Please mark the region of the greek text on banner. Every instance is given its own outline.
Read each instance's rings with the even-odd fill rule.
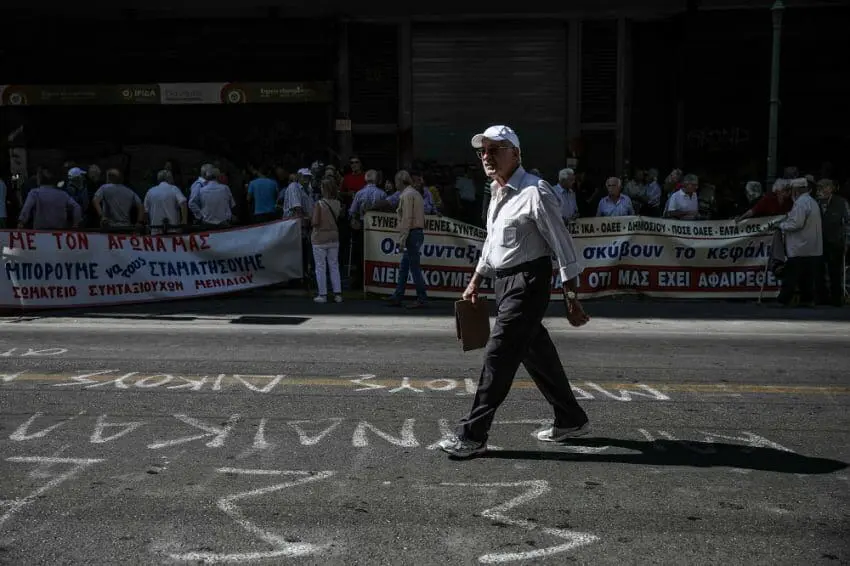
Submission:
[[[739,223],[732,221],[710,221],[694,222],[642,217],[617,217],[581,219],[569,225],[580,259],[586,267],[579,278],[579,295],[584,298],[626,294],[640,294],[659,297],[702,298],[745,298],[758,296],[763,282],[766,294],[776,294],[779,282],[764,268],[771,252],[771,236],[765,226],[775,218],[752,219]],[[480,256],[486,232],[481,228],[443,217],[427,217],[421,261],[430,297],[458,297],[468,283]],[[397,218],[388,213],[368,213],[365,224],[364,265],[365,287],[368,292],[388,294],[394,291],[400,252],[395,242]],[[561,284],[553,266],[553,298]],[[492,293],[492,281],[485,281],[481,293]],[[409,278],[406,294],[412,296],[416,293]]]
[[[302,277],[300,224],[294,220],[284,220],[250,227],[216,232],[169,236],[138,236],[134,235],[20,230],[0,232],[2,248],[2,272],[0,276],[0,307],[46,307],[50,308],[151,301],[213,295],[275,284]]]

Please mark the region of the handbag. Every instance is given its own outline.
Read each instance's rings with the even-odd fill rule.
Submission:
[[[339,223],[336,217],[334,214],[332,209],[325,199],[321,199],[321,201],[320,201],[330,213],[331,216],[334,222],[334,224],[337,230],[338,233],[339,231]]]

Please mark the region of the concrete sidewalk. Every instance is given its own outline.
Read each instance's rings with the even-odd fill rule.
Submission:
[[[345,292],[343,303],[315,304],[305,290],[260,289],[238,294],[163,302],[36,311],[8,311],[0,314],[0,320],[58,318],[111,318],[125,316],[155,318],[192,317],[238,315],[243,317],[339,315],[346,316],[452,317],[454,299],[433,299],[426,308],[413,310],[389,307],[383,297],[373,295],[365,298],[362,292]],[[830,307],[802,308],[786,308],[773,303],[758,304],[753,300],[746,301],[685,299],[652,299],[634,296],[582,301],[585,309],[594,319],[638,319],[719,320],[827,321],[838,322],[850,322],[850,309]],[[553,301],[549,308],[548,317],[563,317],[565,308],[560,301]]]

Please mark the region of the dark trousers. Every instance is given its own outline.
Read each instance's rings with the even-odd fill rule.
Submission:
[[[365,282],[365,275],[363,271],[364,243],[364,229],[356,230],[351,229],[349,233],[350,237],[349,241],[350,249],[351,275],[350,288],[357,290],[362,289]],[[348,262],[348,257],[345,261]]]
[[[843,243],[839,245],[824,243],[822,259],[819,266],[819,271],[817,275],[817,283],[818,297],[820,302],[827,303],[837,306],[843,305],[844,301],[844,262],[845,248]],[[829,284],[827,287],[827,275],[829,280]]]
[[[312,246],[309,232],[302,232],[302,260],[303,278],[308,281],[314,274],[314,262]]]
[[[472,408],[468,416],[461,420],[457,428],[457,436],[474,441],[486,441],[497,409],[507,397],[520,363],[524,366],[546,399],[554,409],[554,426],[561,428],[580,426],[589,419],[576,400],[556,349],[542,321],[550,300],[552,271],[550,258],[546,257],[524,265],[524,271],[495,278],[495,290],[497,305],[497,315],[485,352],[485,358]]]
[[[788,258],[782,275],[781,288],[777,299],[780,304],[789,305],[795,292],[799,287],[800,299],[800,304],[812,304],[815,300],[815,280],[818,269],[818,265],[821,259],[819,256],[799,257]]]

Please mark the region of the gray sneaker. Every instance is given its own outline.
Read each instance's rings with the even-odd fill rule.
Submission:
[[[584,436],[591,432],[591,427],[589,422],[586,422],[582,425],[577,427],[563,428],[552,427],[538,432],[536,436],[538,440],[546,442],[561,442],[568,439]]]
[[[458,459],[465,459],[474,457],[481,454],[485,453],[487,449],[486,442],[479,442],[461,439],[455,436],[450,436],[438,442],[438,447],[443,451],[447,453],[451,456]]]

